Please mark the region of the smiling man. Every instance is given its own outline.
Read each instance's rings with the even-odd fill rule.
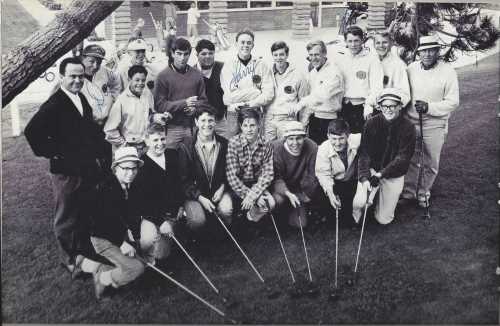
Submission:
[[[202,39],[197,44],[195,48],[196,50],[198,62],[196,66],[202,73],[205,84],[206,95],[209,103],[215,110],[216,126],[216,130],[218,135],[228,138],[227,131],[227,120],[226,118],[227,108],[223,100],[223,96],[224,92],[221,87],[220,78],[221,73],[224,63],[215,60],[215,46],[210,40]]]
[[[192,136],[193,120],[193,116],[197,107],[207,103],[207,99],[205,89],[205,83],[202,75],[199,70],[195,69],[187,64],[192,48],[188,40],[181,38],[177,38],[174,43],[171,52],[173,60],[158,76],[154,92],[154,96],[156,112],[163,113],[167,112],[171,114],[172,118],[167,125],[167,147],[175,149],[184,138]]]
[[[84,79],[84,67],[79,58],[66,58],[61,61],[59,68],[61,76],[61,87],[52,95],[48,99],[35,114],[25,129],[25,135],[35,155],[50,158],[50,169],[55,201],[54,231],[61,250],[62,263],[66,269],[72,273],[83,259],[76,257],[82,254],[81,246],[89,242],[88,237],[82,228],[82,216],[81,195],[95,185],[102,176],[102,162],[106,155],[105,143],[99,127],[93,119],[91,107],[85,97],[80,93]]]
[[[414,125],[420,138],[419,116],[422,116],[423,129],[424,157],[423,167],[419,167],[420,147],[412,159],[408,173],[405,179],[405,184],[402,196],[402,203],[417,199],[418,205],[424,208],[428,206],[431,195],[431,190],[438,173],[441,151],[446,138],[450,114],[459,107],[459,88],[457,74],[453,67],[439,59],[440,46],[438,35],[422,36],[419,41],[418,53],[420,60],[413,63],[408,67],[408,73],[412,97],[412,104],[407,112],[407,116]],[[419,187],[419,193],[417,193],[418,173],[424,173],[423,182]]]
[[[303,124],[297,121],[285,122],[283,129],[283,135],[284,139],[277,140],[273,142],[273,161],[275,175],[272,187],[273,191],[272,193],[277,205],[277,210],[281,218],[287,219],[289,225],[294,227],[307,226],[308,205],[314,200],[318,200],[320,194],[317,193],[320,188],[315,175],[315,165],[318,146],[313,141],[306,137],[306,132]]]
[[[198,108],[195,114],[195,123],[198,130],[193,137],[185,139],[180,145],[178,150],[179,154],[180,170],[182,187],[186,200],[184,207],[186,214],[186,225],[193,230],[198,230],[205,225],[209,217],[213,220],[215,212],[228,223],[230,223],[233,209],[232,199],[230,195],[226,177],[226,166],[227,140],[215,133],[216,119],[216,111],[209,105]]]
[[[264,106],[270,103],[274,96],[274,85],[271,71],[264,61],[259,58],[252,57],[252,50],[254,46],[255,37],[252,31],[245,29],[237,33],[236,38],[236,47],[238,51],[236,58],[226,62],[222,70],[220,78],[222,88],[224,93],[223,98],[224,104],[227,105],[227,117],[228,139],[237,134],[238,130],[237,116],[241,107],[257,107],[262,112]]]
[[[377,102],[382,113],[369,119],[365,125],[359,150],[358,175],[358,182],[356,194],[353,203],[353,216],[357,223],[363,213],[367,198],[368,191],[371,191],[369,200],[371,203],[378,189],[379,195],[375,210],[375,219],[381,224],[387,224],[393,221],[395,209],[402,191],[405,177],[415,148],[415,129],[410,121],[401,114],[402,102],[404,95],[401,90],[393,88],[386,88],[380,92]]]

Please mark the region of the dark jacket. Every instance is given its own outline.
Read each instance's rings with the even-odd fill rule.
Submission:
[[[224,105],[223,98],[224,93],[222,87],[221,88],[220,76],[224,63],[216,60],[212,68],[212,72],[210,78],[203,77],[205,84],[205,89],[209,104],[215,108],[217,113],[216,116],[217,120],[222,119],[226,113],[227,109],[226,105]]]
[[[416,135],[415,128],[411,122],[401,115],[393,121],[388,122],[381,113],[367,120],[363,131],[360,148],[358,152],[359,157],[358,166],[358,179],[362,181],[370,176],[370,168],[381,173],[383,178],[393,178],[400,177],[406,174],[415,149],[415,145]]]
[[[136,211],[142,216],[159,226],[165,219],[168,214],[175,219],[179,208],[183,203],[183,197],[180,188],[180,184],[178,156],[176,151],[168,148],[165,152],[165,171],[146,154],[141,157],[145,164],[140,168],[134,183],[139,191]]]
[[[114,174],[108,176],[105,180],[98,184],[86,197],[86,203],[90,223],[91,235],[97,237],[105,239],[118,246],[128,239],[126,230],[130,229],[136,242],[140,237],[140,225],[141,221],[140,217],[134,209],[137,196],[137,188],[133,182],[128,190],[128,199],[125,198],[125,192]]]
[[[25,130],[25,135],[35,155],[50,158],[50,173],[84,177],[95,173],[100,169],[95,159],[104,159],[106,154],[104,135],[97,124],[93,120],[91,108],[85,97],[80,93],[78,94],[81,100],[83,109],[83,117],[79,112],[71,100],[60,88],[44,103],[30,121]]]
[[[227,186],[225,189],[229,190],[226,177],[226,158],[228,143],[226,139],[215,134],[216,141],[221,145],[216,160],[213,178],[211,184],[209,181],[202,164],[201,160],[195,147],[195,142],[197,138],[197,133],[191,138],[186,138],[178,147],[180,167],[180,173],[183,193],[187,199],[196,200],[200,194],[210,199],[223,183]]]

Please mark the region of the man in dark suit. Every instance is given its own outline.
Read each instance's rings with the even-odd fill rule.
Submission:
[[[66,58],[60,63],[59,70],[62,79],[61,86],[40,108],[28,124],[25,130],[25,135],[35,155],[50,158],[50,169],[55,199],[55,213],[54,228],[56,237],[62,252],[62,262],[64,266],[70,273],[74,274],[83,260],[82,254],[88,249],[90,241],[82,214],[81,197],[83,193],[98,182],[103,172],[101,165],[105,154],[104,147],[105,142],[97,124],[93,120],[92,109],[85,97],[80,93],[84,80],[84,67],[79,58]]]

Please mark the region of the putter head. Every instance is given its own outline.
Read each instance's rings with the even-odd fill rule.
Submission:
[[[270,286],[266,286],[265,290],[266,290],[268,300],[269,299],[274,299],[278,298],[281,294],[281,291],[277,289],[274,289]]]
[[[220,297],[222,301],[224,306],[228,309],[234,308],[238,306],[240,303],[235,297],[229,294],[226,294]]]
[[[358,283],[359,279],[358,273],[354,273],[354,274],[351,278],[347,279],[346,284],[349,286],[354,286]]]
[[[320,291],[318,284],[310,281],[311,282],[306,283],[306,289],[305,294],[310,297],[317,297],[315,296],[319,295]]]
[[[328,300],[332,302],[336,301],[338,300],[340,296],[340,291],[336,288],[332,288],[334,289],[331,289],[328,296]]]

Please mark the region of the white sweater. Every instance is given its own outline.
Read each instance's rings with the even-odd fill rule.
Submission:
[[[345,82],[345,98],[351,99],[352,104],[356,105],[365,103],[372,107],[376,104],[376,97],[383,88],[383,69],[378,57],[369,51],[365,49],[358,54],[353,56],[349,50],[339,54],[334,58],[339,61],[337,64],[342,72]]]
[[[309,85],[305,73],[299,70],[291,63],[282,75],[275,70],[273,74],[275,94],[274,98],[270,104],[266,107],[266,114],[288,114],[290,107],[296,105],[300,99],[309,94]]]
[[[224,104],[228,106],[228,111],[235,111],[230,105],[242,102],[249,102],[249,106],[264,106],[270,103],[274,96],[274,83],[271,71],[265,63],[260,59],[252,58],[246,67],[241,62],[236,55],[235,58],[225,63],[222,69],[220,79],[222,88],[224,92],[223,99]],[[254,75],[261,77],[261,83],[257,85],[253,82]]]
[[[382,60],[381,63],[383,68],[384,78],[387,76],[387,82],[384,86],[384,88],[397,88],[402,90],[407,97],[403,98],[403,107],[410,101],[410,89],[407,72],[407,66],[403,60],[393,53],[389,52]]]
[[[414,120],[418,120],[418,114],[414,107],[415,100],[421,100],[427,102],[429,106],[428,113],[423,115],[423,120],[448,120],[450,113],[454,111],[459,105],[459,90],[457,73],[450,64],[440,61],[432,68],[428,70],[424,70],[420,61],[411,63],[407,69],[411,91],[412,104],[407,113],[410,118]]]

